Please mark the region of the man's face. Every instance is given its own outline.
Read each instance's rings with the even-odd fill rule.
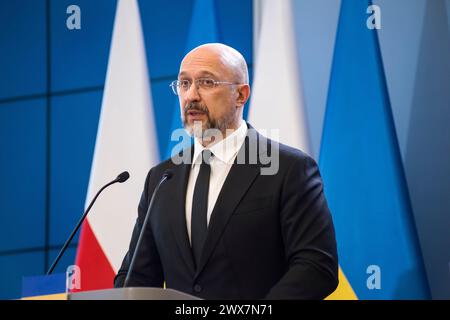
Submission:
[[[233,70],[226,66],[221,59],[220,54],[207,48],[202,48],[188,54],[182,62],[179,73],[178,80],[188,80],[192,83],[189,89],[180,91],[179,98],[183,125],[188,132],[197,137],[201,136],[201,132],[194,130],[194,124],[196,129],[201,126],[202,132],[208,129],[218,129],[223,133],[227,129],[236,129],[240,115],[236,100],[238,95],[233,85],[219,85],[215,87],[206,89],[200,87],[197,89],[195,82],[197,79],[208,78],[216,81],[236,83],[235,75],[233,74]]]

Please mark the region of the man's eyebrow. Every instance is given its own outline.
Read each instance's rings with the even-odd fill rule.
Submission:
[[[203,76],[210,76],[216,78],[214,77],[218,77],[213,73],[208,71],[203,71],[199,73]]]
[[[200,77],[209,76],[214,78],[218,78],[216,77],[218,76],[213,73],[208,71],[201,71],[200,73]],[[183,71],[181,72],[180,72],[178,76],[179,78],[181,77],[185,77],[187,76],[185,72]]]

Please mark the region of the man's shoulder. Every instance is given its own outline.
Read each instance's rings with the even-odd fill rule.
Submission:
[[[309,167],[315,167],[317,166],[313,158],[304,151],[269,138],[258,132],[252,128],[254,132],[250,132],[249,139],[249,154],[253,154],[257,150],[257,155],[258,162],[264,172],[262,174],[276,177],[285,176],[287,172],[291,172],[293,170],[299,170],[303,172]]]
[[[277,143],[279,144],[279,148],[280,156],[282,156],[286,158],[291,159],[303,160],[311,158],[311,156],[304,151],[288,145],[281,143]]]
[[[267,144],[271,149],[276,148],[280,158],[280,162],[296,162],[315,161],[309,154],[302,150],[274,140],[264,137],[262,138],[267,140]]]

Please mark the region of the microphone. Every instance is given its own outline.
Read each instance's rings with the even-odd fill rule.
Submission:
[[[127,181],[130,176],[128,172],[126,171],[125,171],[120,174],[119,174],[115,180],[117,182],[122,183],[126,181]]]
[[[103,190],[109,186],[118,182],[118,183],[122,183],[129,179],[130,174],[126,171],[125,171],[120,174],[112,181],[102,187],[97,193],[80,219],[68,239],[63,246],[59,253],[57,257],[50,268],[47,272],[47,275],[50,275],[53,271],[62,256],[75,235],[82,223],[85,219],[91,208],[99,195]]]
[[[123,287],[127,287],[132,273],[134,268],[136,258],[138,254],[139,249],[141,245],[145,229],[149,219],[150,213],[152,209],[155,197],[160,187],[165,181],[169,180],[173,176],[173,172],[171,169],[167,169],[163,174],[160,180],[153,193],[148,207],[142,227],[140,233],[134,252],[131,261],[124,283]]]

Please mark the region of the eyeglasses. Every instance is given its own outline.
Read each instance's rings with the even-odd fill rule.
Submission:
[[[203,90],[208,90],[216,87],[219,85],[238,85],[239,83],[226,82],[222,81],[218,81],[208,78],[199,78],[194,81],[197,91],[199,88]],[[190,89],[192,82],[191,80],[175,80],[169,85],[172,89],[175,95],[179,95],[184,93]]]

